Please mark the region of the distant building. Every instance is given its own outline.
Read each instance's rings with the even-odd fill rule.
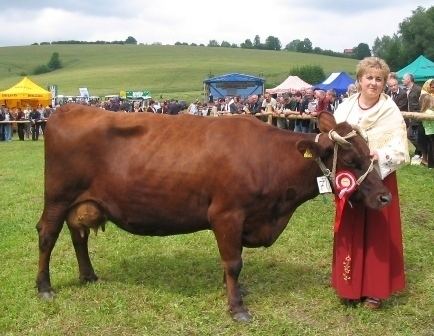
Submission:
[[[346,54],[354,54],[354,49],[352,48],[348,48],[350,49],[344,49],[343,53]]]

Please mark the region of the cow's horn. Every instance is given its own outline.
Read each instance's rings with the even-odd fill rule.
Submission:
[[[354,130],[367,141],[368,137],[367,139],[367,133],[358,125],[351,125]]]
[[[331,130],[329,133],[329,137],[331,140],[336,142],[341,145],[349,145],[350,143],[336,132],[337,131]]]

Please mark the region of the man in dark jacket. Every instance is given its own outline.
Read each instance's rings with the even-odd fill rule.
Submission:
[[[41,113],[35,108],[33,108],[29,115],[29,117],[31,125],[32,140],[35,141],[37,141],[39,137],[39,131],[40,125]]]
[[[406,91],[402,88],[400,88],[398,84],[398,80],[395,78],[390,78],[388,82],[388,87],[389,89],[387,93],[393,100],[401,111],[408,111],[408,102],[407,95]]]
[[[410,124],[408,128],[408,136],[410,140],[415,147],[415,156],[417,161],[422,155],[422,153],[426,152],[426,138],[423,126],[421,121],[415,121],[410,121]],[[419,99],[421,92],[421,88],[414,83],[414,75],[408,73],[403,76],[403,83],[406,87],[408,103],[408,112],[420,112]]]

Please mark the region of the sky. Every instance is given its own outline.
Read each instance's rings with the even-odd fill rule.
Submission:
[[[399,31],[399,23],[412,16],[412,12],[419,6],[426,8],[432,7],[432,0],[367,0],[361,1],[339,0],[221,0],[217,1],[169,0],[142,1],[136,0],[121,1],[117,0],[64,0],[60,1],[48,0],[0,0],[1,23],[0,36],[0,47],[28,45],[35,43],[65,40],[98,41],[123,41],[129,36],[134,37],[138,43],[150,44],[154,43],[169,44],[183,42],[207,45],[210,40],[240,44],[247,39],[253,40],[258,34],[263,44],[268,36],[278,37],[283,49],[288,43],[296,39],[310,38],[313,47],[341,52],[346,48],[351,48],[365,42],[371,48],[376,37],[391,36]]]

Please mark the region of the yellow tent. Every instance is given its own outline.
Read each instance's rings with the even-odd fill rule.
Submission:
[[[52,96],[50,92],[42,88],[25,76],[20,82],[8,89],[0,92],[0,100],[4,102],[9,108],[16,107],[22,107],[28,105],[32,106],[36,106],[40,104],[44,106],[49,105],[51,102]]]

